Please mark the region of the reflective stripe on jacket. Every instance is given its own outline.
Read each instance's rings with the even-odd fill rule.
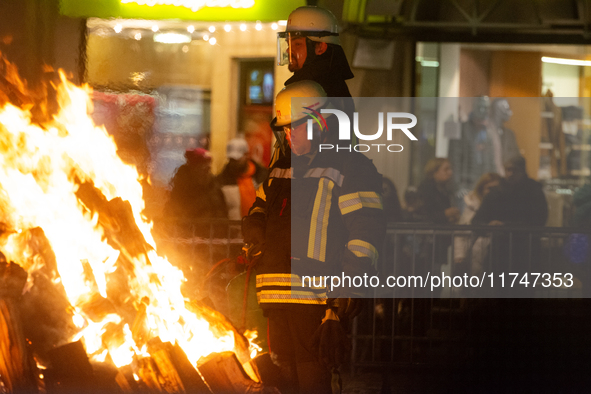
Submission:
[[[258,187],[256,200],[249,215],[262,215],[265,219],[265,250],[257,264],[257,296],[260,304],[265,307],[282,304],[323,304],[328,296],[325,281],[320,280],[327,276],[345,274],[358,275],[376,273],[379,253],[385,232],[385,222],[381,201],[382,179],[370,160],[360,153],[334,152],[329,151],[303,156],[279,155],[270,169],[269,177]],[[319,279],[311,284],[313,278]]]

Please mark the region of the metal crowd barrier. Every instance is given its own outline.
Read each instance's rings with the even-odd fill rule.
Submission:
[[[201,299],[212,296],[206,288],[207,275],[218,263],[225,259],[236,258],[240,253],[243,242],[241,231],[241,222],[222,219],[214,219],[196,220],[167,218],[165,219],[155,220],[153,233],[160,254],[166,256],[171,263],[183,271],[186,281],[183,292],[192,298]]]
[[[411,289],[390,289],[366,301],[367,307],[351,324],[352,349],[350,365],[353,373],[364,368],[388,368],[396,366],[461,364],[484,358],[496,360],[507,352],[514,340],[523,342],[539,340],[542,348],[548,337],[577,337],[563,326],[584,330],[586,337],[591,330],[591,273],[591,233],[573,228],[469,226],[450,226],[410,223],[389,224],[380,259],[380,277],[415,274],[421,270],[436,274],[461,275],[484,271],[497,274],[504,272],[572,272],[575,284],[567,289],[563,288],[533,292],[525,299],[480,298],[445,287],[431,297],[417,298]],[[168,256],[181,256],[179,264],[187,276],[193,275],[198,279],[220,259],[237,256],[243,243],[239,221],[217,220],[198,221],[162,221],[157,225],[156,240]],[[569,342],[572,352],[577,345]],[[543,297],[554,299],[533,299]]]
[[[241,221],[236,221],[224,219],[204,219],[200,220],[177,218],[167,218],[156,221],[156,241],[166,249],[169,248],[188,246],[190,251],[195,257],[200,256],[207,257],[204,263],[211,266],[217,262],[216,258],[220,257],[223,258],[235,257],[232,252],[235,250],[236,246],[242,246],[243,242],[241,231]]]
[[[381,280],[390,275],[412,275],[429,271],[431,275],[444,273],[452,276],[484,272],[497,274],[513,272],[524,273],[539,272],[569,272],[573,274],[573,286],[548,289],[536,287],[522,299],[485,298],[479,293],[445,287],[427,297],[417,298],[412,289],[381,289],[378,297],[369,300],[364,312],[353,321],[351,365],[354,371],[359,368],[410,365],[457,365],[485,359],[495,359],[497,353],[509,352],[510,343],[518,334],[542,349],[555,338],[570,335],[565,327],[583,323],[591,328],[591,318],[587,318],[591,305],[587,300],[591,294],[591,256],[590,247],[591,233],[573,228],[484,226],[460,226],[407,223],[389,224],[385,245],[380,257]],[[480,244],[480,250],[474,250]]]

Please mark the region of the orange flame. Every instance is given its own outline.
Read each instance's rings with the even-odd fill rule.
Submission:
[[[88,355],[99,361],[109,356],[117,367],[130,364],[136,355],[146,356],[146,341],[157,336],[164,342],[178,343],[195,366],[202,355],[235,349],[234,332],[230,329],[212,328],[209,321],[190,311],[185,306],[187,301],[180,292],[181,285],[185,280],[183,273],[158,254],[151,232],[151,224],[142,215],[144,204],[139,176],[135,167],[123,163],[118,156],[115,142],[104,128],[95,126],[88,114],[92,111],[91,90],[88,86],[78,87],[69,82],[60,70],[61,84],[57,87],[59,111],[50,122],[40,125],[32,123],[30,110],[7,103],[0,107],[0,221],[9,224],[15,231],[2,247],[8,258],[18,262],[24,259],[18,234],[28,229],[42,227],[56,258],[60,281],[73,308],[72,316],[73,324],[80,330],[71,340],[83,339]],[[131,204],[134,219],[145,240],[154,249],[132,257],[133,267],[128,276],[128,286],[132,299],[126,301],[136,306],[137,314],[136,321],[129,321],[115,312],[100,317],[90,316],[84,308],[91,299],[107,299],[107,276],[116,270],[120,252],[108,243],[98,217],[83,206],[76,195],[82,182],[91,182],[109,200],[119,197]],[[137,343],[131,328],[143,327],[143,339]],[[88,268],[92,273],[94,282],[88,280]]]

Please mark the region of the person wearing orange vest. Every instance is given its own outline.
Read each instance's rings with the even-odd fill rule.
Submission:
[[[255,190],[267,176],[267,170],[249,158],[249,147],[247,141],[242,138],[234,138],[227,143],[227,153],[228,161],[218,178],[228,209],[228,218],[231,220],[241,220],[244,216],[248,215],[248,211],[255,201]]]

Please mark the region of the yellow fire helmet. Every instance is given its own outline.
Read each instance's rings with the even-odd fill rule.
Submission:
[[[275,102],[275,110],[276,118],[270,123],[273,129],[280,128],[291,124],[298,123],[307,117],[312,116],[322,108],[326,106],[328,100],[325,90],[317,83],[310,80],[304,80],[289,85],[284,88],[277,94]],[[292,99],[296,99],[298,108],[292,108]]]

